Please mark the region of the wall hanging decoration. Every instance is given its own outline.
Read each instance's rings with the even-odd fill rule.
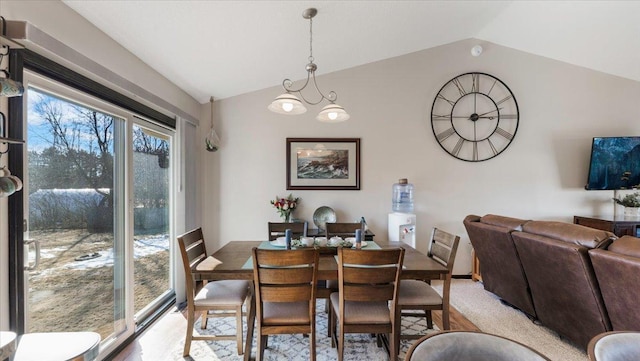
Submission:
[[[517,132],[519,120],[519,109],[514,95],[506,84],[492,75],[476,72],[461,74],[448,82],[440,89],[432,104],[431,121],[434,136],[441,147],[448,153],[457,159],[473,162],[485,161],[502,153],[512,142]]]
[[[220,145],[220,139],[217,134],[214,128],[214,124],[213,120],[214,116],[214,98],[212,97],[210,98],[211,112],[211,119],[210,130],[205,140],[206,150],[211,152],[215,152],[219,149]]]
[[[22,83],[11,79],[10,73],[5,69],[0,69],[0,96],[9,97],[22,96],[24,93],[24,87]],[[9,54],[10,48],[5,42],[0,42],[0,66],[1,66],[5,56]],[[0,16],[0,21],[2,21],[2,35],[3,40],[6,33],[6,21],[4,17]]]
[[[287,168],[287,190],[360,190],[360,138],[286,138]]]
[[[350,118],[349,114],[339,105],[334,103],[337,99],[337,95],[334,91],[330,91],[328,97],[322,93],[317,84],[315,74],[317,66],[314,62],[312,42],[313,38],[312,26],[313,18],[317,13],[317,9],[313,8],[309,8],[304,11],[302,17],[309,20],[310,28],[310,54],[308,58],[309,62],[306,66],[307,74],[306,82],[299,88],[293,89],[293,82],[289,79],[284,79],[282,85],[285,91],[285,93],[277,97],[267,108],[274,113],[295,115],[304,113],[308,111],[300,99],[310,105],[316,105],[326,99],[330,104],[326,105],[317,116],[316,119],[323,122],[333,123],[345,121]],[[304,97],[302,90],[306,88],[310,80],[320,97],[317,101],[311,101]],[[297,96],[291,93],[295,93],[299,96]]]

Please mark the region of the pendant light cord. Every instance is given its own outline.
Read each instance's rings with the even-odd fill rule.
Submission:
[[[211,113],[211,129],[215,128],[214,127],[214,123],[213,121],[214,113],[213,115],[214,107],[213,108],[214,99],[212,95],[210,99]]]
[[[313,21],[312,18],[309,19],[310,23],[310,33],[309,31],[310,37],[310,55],[308,59],[310,63],[313,63],[314,59],[313,55],[312,38],[312,25]]]

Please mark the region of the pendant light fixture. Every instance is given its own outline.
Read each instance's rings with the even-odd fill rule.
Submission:
[[[206,150],[211,152],[215,152],[219,149],[220,145],[220,140],[214,128],[213,117],[214,119],[214,98],[212,97],[210,98],[211,110],[211,127],[209,132],[205,140]]]
[[[309,63],[305,66],[308,73],[306,81],[300,88],[296,89],[292,88],[293,82],[289,79],[284,79],[282,86],[286,92],[279,96],[268,106],[268,109],[275,113],[292,115],[305,113],[307,110],[302,101],[310,105],[316,105],[327,99],[330,103],[323,108],[317,116],[316,119],[323,122],[334,123],[348,120],[350,117],[343,107],[334,103],[337,99],[337,95],[334,91],[330,91],[327,97],[321,92],[316,82],[315,73],[317,66],[314,62],[312,43],[313,38],[312,27],[312,19],[318,13],[316,8],[310,8],[305,10],[302,15],[304,19],[308,19],[310,24],[310,56],[308,57]],[[320,97],[317,101],[311,101],[305,98],[301,91],[306,88],[310,81],[311,81]],[[291,94],[295,92],[298,96]]]

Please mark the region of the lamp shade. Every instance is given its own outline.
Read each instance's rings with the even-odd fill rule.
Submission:
[[[288,114],[295,115],[305,113],[307,110],[305,106],[302,103],[299,98],[289,93],[284,93],[276,98],[268,107],[270,111],[281,114]]]
[[[335,103],[331,103],[324,107],[321,111],[316,118],[318,121],[330,123],[335,123],[344,121],[349,120],[350,116],[344,109],[344,108]]]

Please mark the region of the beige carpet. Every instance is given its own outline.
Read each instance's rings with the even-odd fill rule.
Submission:
[[[556,333],[542,326],[535,324],[521,312],[500,302],[499,298],[490,292],[485,291],[481,283],[463,279],[454,279],[451,288],[451,304],[466,317],[484,332],[495,334],[512,339],[529,346],[542,353],[553,361],[588,361],[586,353],[573,345],[560,339]],[[441,281],[433,284],[440,293],[441,290]]]

